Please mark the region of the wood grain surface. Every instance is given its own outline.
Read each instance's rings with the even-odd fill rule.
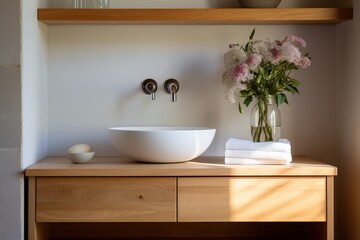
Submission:
[[[278,8],[262,9],[240,8],[208,8],[204,9],[198,8],[194,9],[186,8],[181,9],[38,9],[38,20],[48,24],[128,24],[132,23],[139,24],[304,24],[337,23],[354,18],[352,8]]]
[[[178,192],[179,196],[178,219],[179,222],[211,222],[222,221],[229,222],[233,221],[262,222],[281,222],[285,221],[290,222],[300,222],[305,221],[314,222],[319,221],[326,222],[326,177],[270,177],[266,178],[260,177],[224,177],[214,178],[202,177],[200,178],[178,178]]]
[[[79,178],[73,177],[65,178],[48,177],[44,178],[37,178],[36,218],[36,222],[176,222],[176,178],[97,178],[83,177]]]
[[[36,163],[25,171],[26,176],[97,176],[101,177],[112,176],[201,176],[332,176],[337,175],[337,168],[306,157],[293,157],[293,163],[286,165],[228,165],[224,164],[224,157],[209,157],[205,156],[199,157],[191,161],[183,163],[167,164],[159,164],[139,163],[124,157],[101,157],[96,157],[86,164],[74,164],[65,157],[48,157]]]

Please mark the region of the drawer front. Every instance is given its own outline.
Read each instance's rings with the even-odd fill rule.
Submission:
[[[46,177],[42,178],[37,178],[36,213],[36,221],[40,222],[176,222],[176,178],[157,178],[149,177],[137,178],[87,177]]]
[[[326,221],[326,177],[220,177],[194,178],[178,178],[178,191],[179,199],[178,216],[179,222],[183,222],[250,221],[272,222],[275,221]]]

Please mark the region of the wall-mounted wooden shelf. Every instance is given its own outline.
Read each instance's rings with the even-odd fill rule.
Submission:
[[[200,9],[196,9],[38,9],[38,20],[48,24],[142,24],[334,24],[353,19],[353,8],[283,8],[261,9],[235,8],[214,8]]]

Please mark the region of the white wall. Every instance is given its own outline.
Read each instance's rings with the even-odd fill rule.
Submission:
[[[94,145],[97,155],[117,155],[109,140],[107,128],[112,126],[155,125],[188,126],[208,126],[217,128],[218,132],[212,145],[206,153],[208,155],[223,155],[225,142],[230,137],[250,138],[248,111],[241,116],[237,111],[237,107],[226,102],[221,81],[222,69],[222,57],[229,43],[238,42],[245,42],[253,26],[138,26],[52,26],[48,28],[48,107],[49,134],[48,139],[48,155],[63,155],[69,146],[76,143],[88,143]],[[283,137],[289,138],[293,144],[294,153],[311,156],[329,162],[334,161],[335,149],[335,111],[333,107],[335,103],[335,26],[257,26],[257,38],[282,38],[289,34],[296,34],[306,39],[313,58],[312,68],[298,72],[297,76],[303,84],[300,96],[290,97],[290,106],[281,107],[283,118]],[[156,101],[151,101],[149,96],[141,92],[140,85],[145,78],[155,78],[161,86]],[[170,102],[170,97],[162,89],[163,82],[169,78],[178,78],[181,87],[177,103]]]
[[[336,139],[337,145],[336,149],[339,169],[338,184],[338,222],[339,228],[338,235],[338,239],[356,240],[360,238],[360,231],[359,227],[360,217],[360,190],[359,186],[360,180],[360,129],[359,125],[360,119],[360,96],[359,92],[360,86],[360,77],[359,73],[360,61],[360,48],[359,44],[360,40],[360,20],[359,16],[360,12],[360,1],[353,1],[354,17],[352,21],[337,25],[336,29],[337,31],[337,80],[336,85],[337,95],[336,93],[337,102],[336,106],[337,120],[336,124],[337,134]]]
[[[22,70],[21,74],[22,82],[22,168],[24,169],[47,155],[47,26],[37,21],[37,11],[38,6],[43,6],[44,2],[40,0],[33,0],[29,1],[23,1],[22,8]]]

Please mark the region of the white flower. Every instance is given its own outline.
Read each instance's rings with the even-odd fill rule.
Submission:
[[[286,37],[285,38],[282,43],[289,42],[291,43],[297,47],[301,47],[305,48],[306,47],[306,43],[304,39],[301,38],[294,35],[290,35]]]
[[[262,55],[266,52],[268,47],[266,43],[265,42],[265,41],[256,40],[251,46],[251,48],[252,52]]]
[[[267,40],[268,41],[254,41],[254,43],[252,47],[252,52],[261,55],[264,60],[267,61],[272,61],[273,59],[272,52],[271,54],[271,49],[275,48],[274,47],[274,44]]]
[[[237,101],[237,97],[235,93],[236,89],[236,87],[231,87],[233,88],[229,88],[226,92],[225,96],[227,100],[231,103],[235,103]]]
[[[230,50],[224,55],[224,59],[225,65],[228,71],[230,71],[234,69],[238,64],[246,61],[247,57],[246,53],[242,50],[244,49],[236,48],[235,47]]]
[[[240,95],[240,91],[246,89],[245,85],[240,83],[240,84],[235,85],[227,90],[226,95],[225,93],[226,98],[230,103],[234,103],[239,99]]]
[[[253,71],[257,69],[261,62],[263,57],[259,54],[255,53],[251,53],[249,56],[249,57],[246,62],[248,64],[249,68],[249,69]]]
[[[230,72],[224,72],[223,77],[222,76],[223,83],[226,87],[227,88],[232,88],[230,87],[234,86],[235,83],[233,79],[229,73]]]
[[[293,63],[298,64],[296,63],[300,62],[302,55],[301,57],[301,53],[298,48],[299,47],[294,46],[291,42],[286,42],[281,46],[281,50],[282,60],[284,60]]]

